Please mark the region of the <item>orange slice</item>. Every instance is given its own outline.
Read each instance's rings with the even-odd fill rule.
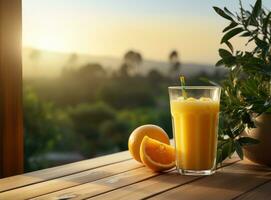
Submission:
[[[167,144],[170,144],[169,138],[167,134],[163,129],[158,126],[150,124],[146,125],[144,125],[137,128],[132,132],[129,138],[128,145],[129,151],[133,158],[139,162],[141,162],[140,153],[140,146],[142,141],[145,136],[152,138]]]
[[[162,171],[170,169],[175,166],[175,148],[169,145],[158,141],[147,136],[146,135],[142,141],[140,149],[140,156],[142,161],[144,165],[148,167],[154,171]]]

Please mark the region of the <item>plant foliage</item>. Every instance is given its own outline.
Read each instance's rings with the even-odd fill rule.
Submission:
[[[223,48],[219,49],[219,54],[221,58],[215,66],[223,66],[229,69],[229,73],[228,78],[221,83],[223,89],[221,101],[221,116],[219,132],[218,153],[217,162],[220,163],[225,159],[230,156],[236,151],[240,158],[243,159],[242,146],[258,143],[254,138],[242,137],[242,132],[247,128],[251,128],[255,127],[254,121],[255,117],[265,113],[271,112],[270,79],[271,81],[271,56],[270,52],[271,36],[271,12],[263,7],[261,0],[257,0],[251,9],[245,9],[240,1],[240,8],[238,12],[233,13],[226,8],[222,9],[214,6],[215,12],[222,17],[229,21],[229,25],[223,30],[224,35],[221,40],[221,44],[225,44],[227,48]],[[236,50],[231,43],[231,39],[242,36],[246,41],[247,50]]]

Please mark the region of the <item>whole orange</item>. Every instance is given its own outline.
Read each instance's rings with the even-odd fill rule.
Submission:
[[[129,150],[133,158],[139,162],[142,162],[140,156],[140,146],[142,141],[145,136],[147,136],[151,138],[159,141],[166,144],[170,144],[170,142],[169,138],[167,134],[163,129],[158,126],[150,124],[146,124],[148,125],[144,125],[137,128],[132,132],[129,138],[128,145]]]

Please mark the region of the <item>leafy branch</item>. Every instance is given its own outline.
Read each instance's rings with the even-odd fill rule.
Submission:
[[[217,163],[221,163],[225,159],[230,156],[236,151],[240,158],[243,159],[243,154],[242,147],[246,145],[252,145],[259,142],[252,138],[242,136],[243,131],[247,128],[251,128],[255,127],[254,118],[264,113],[271,113],[271,97],[270,93],[271,71],[271,53],[270,49],[271,43],[271,12],[263,8],[261,0],[257,0],[250,10],[245,9],[239,0],[240,6],[239,11],[234,13],[225,8],[214,7],[215,12],[230,23],[223,30],[224,34],[220,43],[228,47],[219,49],[219,54],[221,58],[216,64],[216,66],[223,66],[229,69],[229,73],[228,78],[221,83],[223,89],[221,101],[221,117],[220,122]],[[243,37],[246,41],[246,46],[251,43],[254,48],[244,51],[235,49],[230,40],[236,37]]]

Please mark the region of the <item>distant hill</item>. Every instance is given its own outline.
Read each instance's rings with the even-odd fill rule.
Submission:
[[[117,70],[120,66],[122,62],[122,58],[109,57],[105,56],[95,56],[84,54],[72,54],[64,53],[49,51],[39,50],[28,48],[23,48],[23,74],[25,78],[32,77],[55,77],[60,75],[63,68],[77,68],[85,64],[90,63],[97,63],[101,64],[104,68],[110,72]],[[204,71],[205,73],[210,74],[217,70],[214,66],[202,64],[186,63],[182,63],[182,73],[187,76],[192,76]],[[142,74],[145,74],[152,69],[156,69],[163,73],[167,72],[169,67],[169,63],[164,61],[159,61],[144,59],[142,66]]]

